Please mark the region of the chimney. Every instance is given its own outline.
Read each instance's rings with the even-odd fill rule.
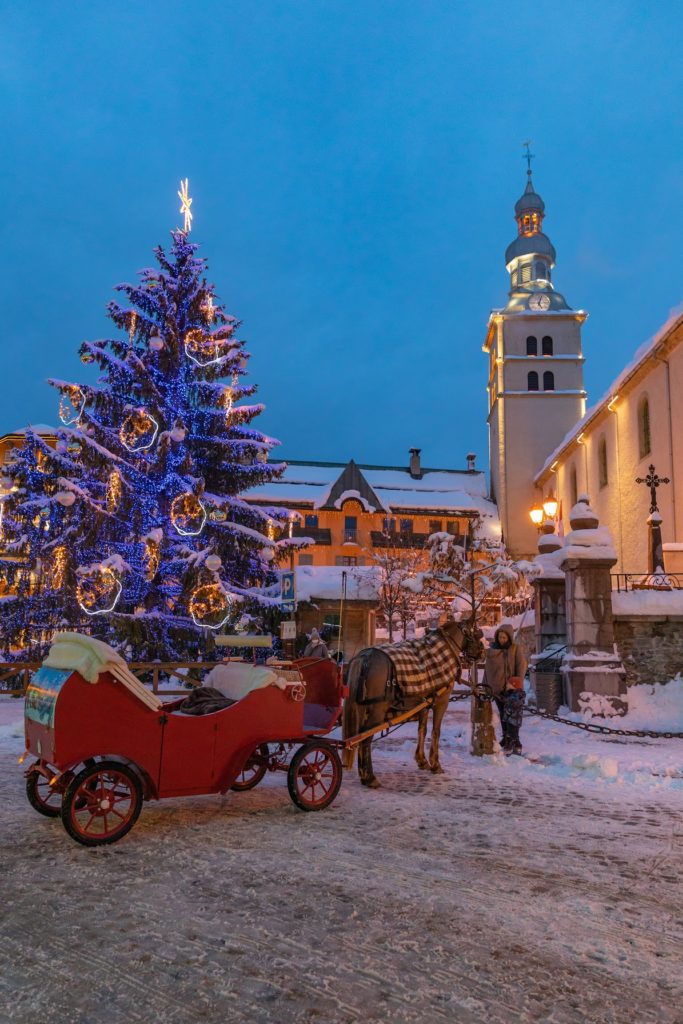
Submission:
[[[421,449],[417,448],[412,448],[409,450],[410,454],[409,471],[412,478],[420,479],[422,475],[420,460]]]
[[[476,472],[475,463],[476,457],[476,453],[468,453],[466,457],[467,461],[467,472]]]

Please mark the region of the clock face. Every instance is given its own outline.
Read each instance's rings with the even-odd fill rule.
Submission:
[[[534,310],[547,310],[550,305],[550,299],[548,295],[542,294],[535,294],[530,297],[528,304],[529,309]]]

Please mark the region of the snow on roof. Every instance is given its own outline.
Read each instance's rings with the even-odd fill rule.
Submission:
[[[3,437],[9,437],[17,435],[25,435],[28,429],[31,429],[34,433],[53,435],[57,434],[57,429],[53,426],[45,424],[31,424],[27,427],[23,427],[16,430],[7,432]]]
[[[295,569],[296,575],[296,597],[299,602],[321,600],[340,600],[342,596],[342,574],[346,575],[346,599],[351,600],[377,601],[381,584],[381,570],[375,566],[299,566]]]
[[[362,475],[380,500],[389,509],[442,510],[450,512],[475,512],[498,519],[496,504],[488,499],[485,475],[479,471],[424,469],[420,478],[413,478],[407,468],[359,465]],[[334,484],[346,467],[344,463],[318,463],[290,462],[281,478],[252,488],[245,494],[245,498],[286,503],[293,502],[304,502],[316,507],[321,507]]]
[[[683,303],[671,311],[667,320],[657,332],[637,349],[632,359],[622,370],[599,401],[586,411],[582,419],[575,424],[549,456],[534,479],[537,483],[550,468],[560,455],[586,428],[591,421],[613,400],[628,381],[634,375],[653,353],[683,321]]]

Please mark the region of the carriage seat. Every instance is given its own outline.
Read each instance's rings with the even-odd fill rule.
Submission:
[[[272,669],[250,663],[230,661],[226,663],[220,663],[214,666],[202,681],[204,686],[209,686],[216,689],[225,696],[237,702],[254,690],[271,685],[275,685],[282,689],[286,688],[286,682],[280,678],[280,674]]]

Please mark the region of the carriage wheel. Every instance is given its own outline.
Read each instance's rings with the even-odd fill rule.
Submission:
[[[292,759],[288,773],[288,787],[291,798],[298,807],[306,812],[324,809],[335,799],[342,781],[342,765],[336,749],[325,741],[315,741],[304,745],[297,751]]]
[[[133,826],[140,813],[143,797],[141,782],[136,773],[127,765],[113,761],[102,761],[84,769],[70,783],[64,795],[61,814],[65,829],[73,839],[86,846],[97,846],[112,843],[123,837]]]
[[[39,813],[48,817],[60,817],[62,802],[62,793],[51,786],[49,780],[38,771],[31,771],[26,780],[26,792],[29,803]]]
[[[247,760],[242,770],[232,784],[231,789],[235,791],[245,791],[253,788],[261,782],[267,772],[269,751],[267,744],[263,744],[254,750]]]

